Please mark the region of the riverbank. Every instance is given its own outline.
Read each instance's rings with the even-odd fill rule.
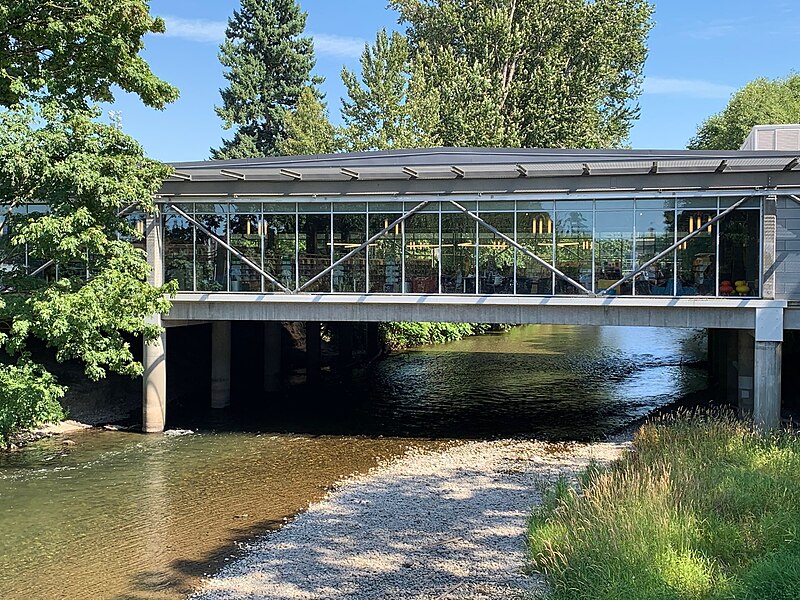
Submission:
[[[525,539],[528,513],[541,499],[541,493],[562,476],[572,477],[592,463],[606,464],[620,456],[626,441],[587,444],[550,444],[541,442],[508,440],[504,441],[457,443],[438,451],[414,450],[363,475],[344,481],[322,501],[315,504],[282,529],[247,545],[243,557],[205,581],[195,600],[219,600],[245,597],[282,600],[411,598],[415,599],[520,598],[542,588],[542,579],[523,575],[527,563]]]
[[[796,431],[763,433],[725,413],[703,412],[660,418],[642,427],[634,436],[631,451],[607,470],[592,469],[581,477],[580,490],[564,484],[555,486],[542,506],[534,510],[529,531],[531,557],[537,570],[547,574],[551,600],[638,598],[642,600],[700,599],[786,600],[800,598],[800,546],[797,535],[800,525],[800,437]]]

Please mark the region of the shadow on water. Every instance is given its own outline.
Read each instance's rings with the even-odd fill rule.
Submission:
[[[211,412],[207,396],[199,395],[169,409],[169,428],[193,429],[194,434],[176,437],[101,431],[71,436],[77,445],[64,447],[59,439],[39,443],[18,454],[0,456],[0,597],[6,600],[94,597],[127,600],[181,598],[206,573],[215,571],[238,554],[243,543],[275,527],[323,496],[334,482],[415,448],[433,448],[461,439],[520,436],[554,440],[598,439],[676,398],[706,389],[701,340],[691,331],[542,327],[520,327],[505,335],[477,337],[441,347],[402,352],[341,380],[329,375],[322,387],[296,386],[283,395],[264,396],[255,357],[234,357],[242,366],[236,375],[236,394],[230,411]],[[207,378],[202,358],[185,380]]]

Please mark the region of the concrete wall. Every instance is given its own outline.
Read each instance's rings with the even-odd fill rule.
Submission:
[[[776,298],[788,300],[800,300],[800,204],[785,197],[779,197],[777,203],[777,220],[776,243],[777,257],[775,270],[776,280]]]

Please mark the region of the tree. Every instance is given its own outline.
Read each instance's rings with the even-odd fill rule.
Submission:
[[[411,73],[410,50],[406,38],[397,32],[390,34],[383,30],[377,34],[375,45],[365,47],[361,57],[361,80],[353,72],[343,69],[342,76],[349,99],[342,100],[342,115],[345,125],[343,132],[345,147],[352,151],[377,150],[431,146],[438,145],[438,140],[428,133],[433,129],[438,107],[438,98],[434,93],[427,97],[419,94],[421,78],[414,80]]]
[[[305,27],[306,13],[301,11],[295,0],[241,0],[241,7],[228,22],[225,41],[221,47],[220,60],[226,70],[225,77],[229,82],[228,88],[221,90],[222,106],[215,109],[227,129],[238,126],[232,140],[223,140],[222,148],[211,150],[213,159],[225,159],[275,155],[279,153],[279,145],[286,135],[286,113],[296,107],[302,89],[310,83],[317,84],[321,81],[310,77],[314,63],[312,38],[301,37]]]
[[[320,99],[317,91],[312,86],[307,86],[301,91],[295,110],[287,113],[285,117],[285,138],[278,143],[278,150],[281,155],[307,155],[333,153],[338,149],[337,130],[330,122],[324,102]]]
[[[143,46],[142,37],[148,32],[159,33],[165,30],[164,20],[150,16],[147,0],[61,0],[57,3],[38,0],[21,0],[13,2],[3,2],[0,6],[0,105],[9,106],[42,94],[73,106],[85,107],[87,99],[94,101],[113,101],[112,85],[116,85],[125,91],[139,95],[145,104],[159,109],[178,97],[177,89],[156,77],[139,53]]]
[[[389,5],[398,10],[412,49],[412,74],[424,73],[425,89],[419,94],[439,96],[439,124],[432,133],[446,145],[498,145],[532,147],[607,147],[620,145],[627,137],[632,121],[638,117],[636,99],[640,93],[643,65],[647,54],[646,41],[654,8],[644,0],[393,0]]]
[[[99,111],[90,107],[92,100],[110,99],[112,83],[140,94],[145,102],[158,108],[176,97],[177,90],[155,77],[138,54],[142,32],[163,29],[141,0],[120,1],[110,11],[106,2],[64,0],[61,4],[43,3],[39,13],[31,1],[0,9],[3,20],[2,85],[5,90],[0,111],[0,364],[0,443],[15,431],[63,415],[58,400],[65,390],[32,356],[31,349],[43,345],[52,349],[58,361],[77,359],[84,363],[87,376],[96,380],[111,371],[135,376],[143,368],[134,359],[126,336],[137,336],[149,342],[159,336],[161,328],[145,323],[145,317],[168,309],[173,283],[156,289],[146,283],[148,267],[145,255],[128,241],[137,235],[124,216],[124,208],[135,204],[143,211],[153,210],[153,197],[170,169],[145,157],[139,144],[114,126],[98,123]],[[36,58],[21,51],[36,40],[45,48]],[[30,21],[18,17],[27,8]]]
[[[754,126],[762,124],[791,124],[800,122],[800,75],[792,75],[784,79],[769,80],[763,77],[752,81],[734,94],[726,108],[719,113],[711,116],[699,127],[696,135],[688,144],[689,149],[723,150],[734,150],[739,149]]]

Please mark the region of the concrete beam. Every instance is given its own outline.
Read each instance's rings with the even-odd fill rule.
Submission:
[[[413,295],[298,294],[197,293],[185,292],[177,294],[169,319],[210,321],[219,320],[255,320],[341,322],[439,321],[446,322],[488,322],[526,324],[576,324],[601,326],[606,325],[732,329],[754,329],[756,308],[785,308],[785,301],[726,299],[635,297],[595,298],[576,297]]]

